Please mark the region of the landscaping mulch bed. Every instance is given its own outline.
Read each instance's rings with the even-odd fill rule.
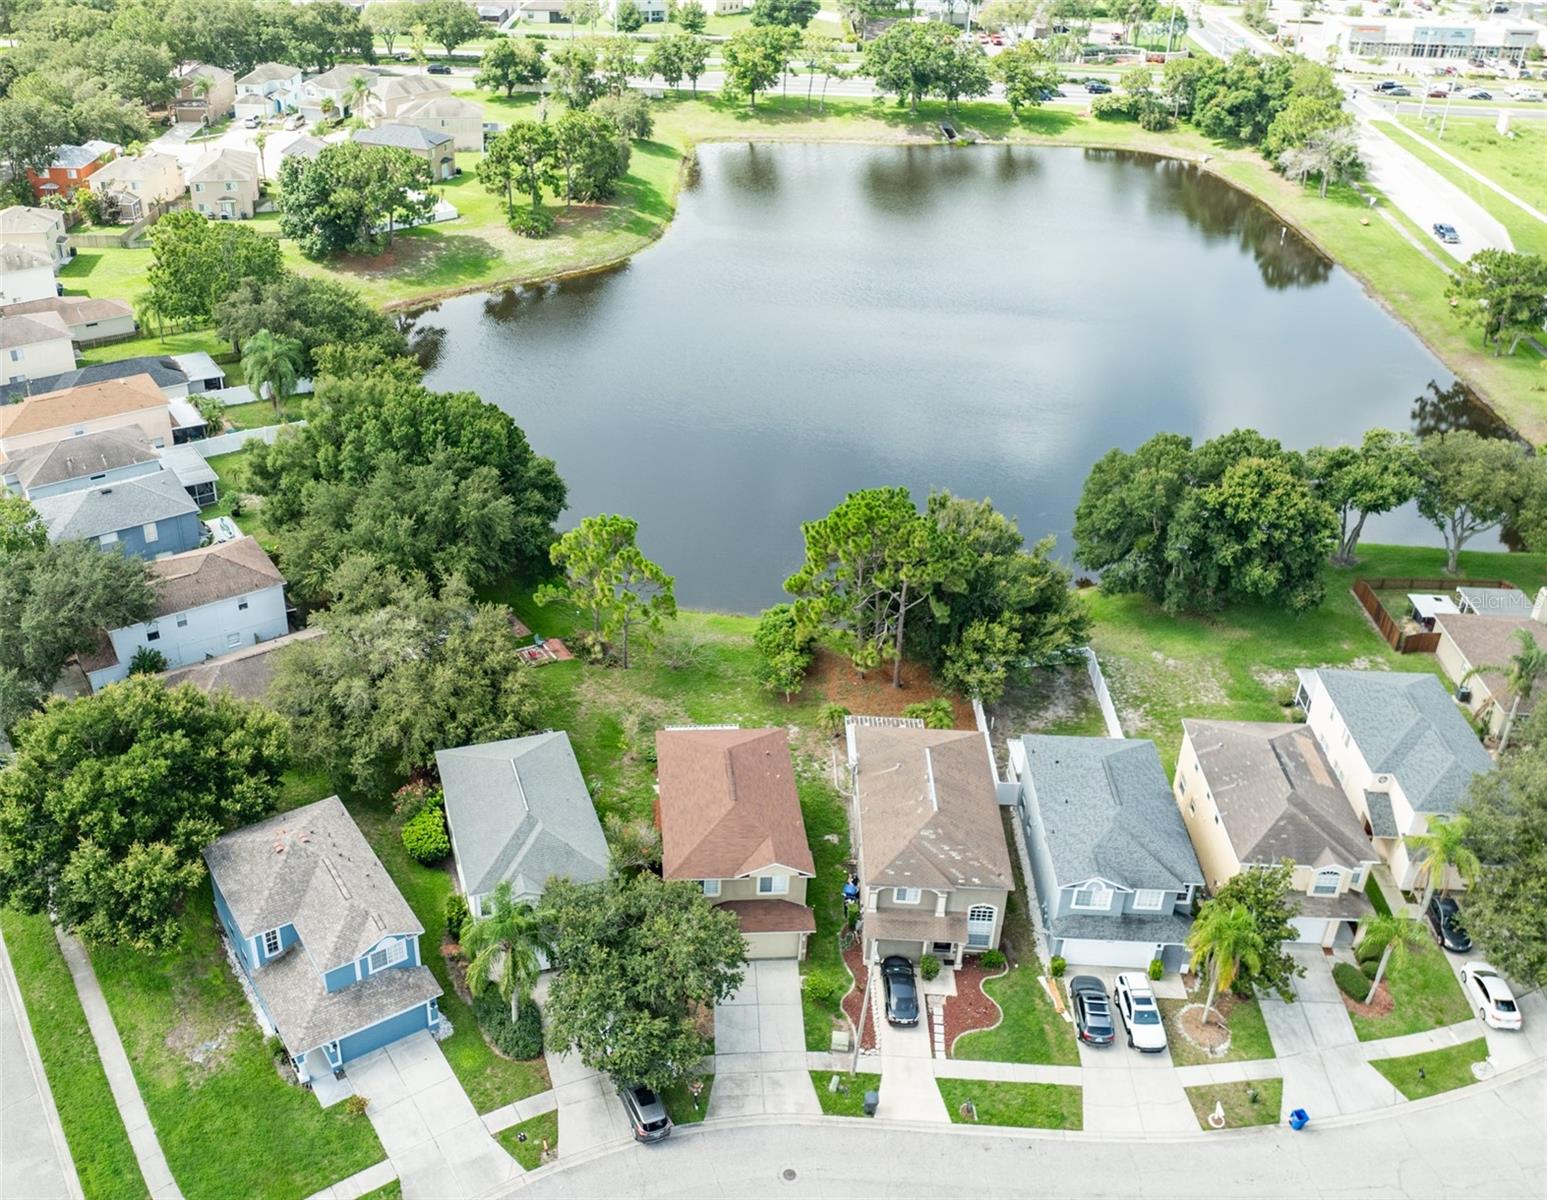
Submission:
[[[1206,1019],[1208,1015],[1200,1003],[1184,1008],[1177,1019],[1184,1036],[1197,1047],[1209,1053],[1221,1053],[1230,1044],[1229,1011],[1233,1006],[1234,997],[1226,997],[1231,1003],[1216,1003],[1213,1019]],[[1223,1018],[1224,1024],[1217,1023],[1219,1018]]]
[[[955,971],[956,995],[946,998],[944,1007],[945,1025],[945,1043],[948,1055],[958,1036],[971,1031],[991,1028],[1001,1020],[1001,1011],[998,1005],[985,994],[982,985],[985,980],[1004,973],[1004,968],[986,972],[974,959],[968,959],[964,965]]]
[[[1367,1018],[1376,1018],[1386,1016],[1394,1010],[1394,1002],[1391,996],[1388,981],[1383,979],[1377,989],[1371,993],[1365,1002],[1359,1002],[1340,990],[1339,993],[1347,1009],[1351,1014]]]
[[[877,1043],[871,1006],[866,1002],[865,984],[869,977],[868,968],[864,961],[861,945],[857,942],[843,951],[843,958],[856,984],[842,1000],[842,1007],[859,1033],[860,1049],[874,1049]]]
[[[902,687],[892,687],[892,673],[889,665],[868,672],[864,680],[860,678],[848,660],[826,649],[817,649],[806,678],[804,695],[818,694],[828,701],[840,704],[856,715],[885,716],[900,716],[908,705],[942,697],[952,700],[956,729],[975,729],[975,719],[970,703],[934,682],[927,667],[913,662],[903,662]]]

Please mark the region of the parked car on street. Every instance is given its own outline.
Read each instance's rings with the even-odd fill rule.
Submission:
[[[672,1124],[658,1095],[646,1086],[637,1085],[624,1085],[619,1090],[619,1095],[629,1119],[635,1140],[646,1143],[662,1140],[671,1133]]]
[[[903,956],[893,955],[884,959],[881,966],[885,1003],[886,1020],[892,1025],[903,1026],[917,1025],[919,1018],[919,1004],[913,962]]]
[[[1447,223],[1437,222],[1432,225],[1432,230],[1437,239],[1444,243],[1451,244],[1458,244],[1461,240],[1458,233],[1454,227]]]
[[[1372,91],[1379,93],[1385,93],[1402,85],[1394,80],[1388,80],[1378,83],[1372,87]]]
[[[1450,95],[1451,89],[1447,86],[1441,85],[1437,85],[1427,89],[1426,96],[1429,98],[1437,98],[1441,99],[1446,98]]]
[[[1089,1045],[1100,1047],[1113,1045],[1115,1039],[1115,1032],[1108,995],[1101,980],[1093,976],[1076,976],[1069,982],[1069,992],[1078,1039]]]
[[[1476,1009],[1479,1020],[1490,1027],[1503,1030],[1518,1030],[1522,1028],[1522,1016],[1509,986],[1489,964],[1478,960],[1464,964],[1460,976],[1464,992],[1470,1004]]]
[[[1459,905],[1453,898],[1436,895],[1431,899],[1426,913],[1426,917],[1437,942],[1444,950],[1459,954],[1468,953],[1472,948],[1472,941],[1461,923]]]
[[[1508,94],[1514,100],[1518,102],[1541,102],[1544,96],[1539,90],[1528,88],[1516,88],[1510,90]]]
[[[1145,1053],[1159,1053],[1167,1048],[1167,1039],[1157,1002],[1147,976],[1133,973],[1120,973],[1115,980],[1114,999],[1127,1034],[1127,1045]]]
[[[1397,85],[1386,90],[1383,94],[1388,97],[1398,98],[1411,96],[1412,92],[1406,86]]]

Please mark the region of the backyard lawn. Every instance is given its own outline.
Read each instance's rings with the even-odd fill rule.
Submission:
[[[1488,1058],[1486,1039],[1478,1038],[1455,1046],[1409,1056],[1374,1060],[1370,1064],[1409,1100],[1415,1100],[1469,1085],[1477,1081],[1471,1066]]]
[[[852,1117],[864,1117],[864,1096],[867,1091],[879,1091],[882,1077],[878,1074],[860,1073],[846,1074],[829,1071],[811,1071],[810,1076],[824,1114]],[[836,1073],[840,1078],[839,1090],[830,1090],[831,1081]]]
[[[955,1079],[940,1078],[936,1082],[952,1123],[1074,1130],[1083,1129],[1083,1107],[1082,1088],[1072,1085]],[[975,1117],[966,1114],[975,1110]],[[970,1102],[972,1110],[965,1109]]]
[[[1202,1130],[1213,1131],[1208,1119],[1218,1103],[1223,1105],[1226,1129],[1275,1124],[1281,1111],[1283,1082],[1282,1078],[1266,1078],[1255,1081],[1200,1085],[1184,1089]]]
[[[1183,1036],[1178,1025],[1178,1016],[1183,1008],[1207,997],[1196,993],[1187,1000],[1158,999],[1173,1064],[1179,1066],[1273,1058],[1275,1052],[1260,1005],[1253,999],[1243,999],[1232,994],[1216,999],[1216,1007],[1222,1014],[1230,1031],[1231,1041],[1229,1049],[1221,1055],[1210,1055]]]
[[[1385,977],[1393,1002],[1393,1009],[1383,1016],[1373,1017],[1350,1013],[1359,1040],[1367,1041],[1404,1035],[1450,1025],[1466,1020],[1470,1014],[1466,999],[1444,953],[1434,946],[1423,943],[1399,963],[1393,959]]]
[[[285,421],[302,420],[303,397],[289,397],[278,413],[270,400],[260,400],[248,403],[227,406],[224,411],[225,418],[233,431],[267,427]]]
[[[551,1111],[534,1117],[501,1131],[495,1137],[525,1171],[535,1170],[539,1166],[545,1140],[549,1149],[557,1150],[559,1135],[558,1111]]]
[[[90,1032],[72,979],[47,916],[23,914],[0,908],[0,926],[60,1120],[86,1200],[138,1200],[147,1190]]]
[[[79,357],[83,365],[93,365],[137,357],[162,356],[203,351],[226,365],[232,384],[241,382],[239,373],[231,365],[233,358],[229,342],[210,329],[176,332],[168,331],[163,337],[152,333],[112,343],[86,348]],[[141,264],[141,269],[149,264],[146,258]],[[108,297],[117,293],[107,292]]]

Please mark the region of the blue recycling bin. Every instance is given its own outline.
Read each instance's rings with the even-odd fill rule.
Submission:
[[[1289,1118],[1289,1123],[1292,1129],[1298,1131],[1303,1129],[1309,1121],[1309,1115],[1305,1109],[1298,1108],[1291,1111]]]

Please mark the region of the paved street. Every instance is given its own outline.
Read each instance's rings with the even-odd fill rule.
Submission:
[[[26,1014],[4,942],[0,936],[0,1196],[50,1200],[81,1197],[81,1188],[59,1124],[56,1108],[31,1037]]]

